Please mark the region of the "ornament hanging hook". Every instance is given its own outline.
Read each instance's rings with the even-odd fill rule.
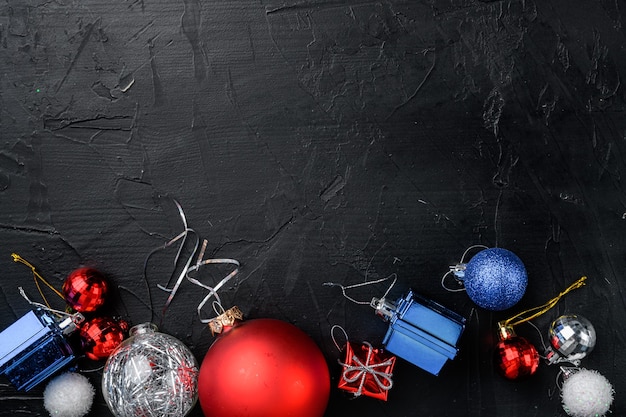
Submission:
[[[393,280],[381,298],[381,300],[385,298],[391,290],[395,284],[397,280],[397,273],[392,273],[386,277],[371,281],[368,281],[356,284],[345,286],[341,284],[331,282],[327,282],[323,283],[323,286],[340,287],[343,295],[343,297],[356,304],[363,305],[370,305],[373,301],[360,301],[353,298],[346,294],[346,290],[375,284],[383,282],[393,277]]]
[[[24,289],[20,286],[19,288],[20,294],[28,303],[34,307],[47,311],[58,316],[58,317],[65,318],[65,320],[63,320],[64,324],[66,320],[70,321],[76,326],[83,322],[85,318],[81,313],[77,312],[72,314],[64,311],[54,309],[50,307],[40,303],[32,301],[27,295]]]
[[[463,284],[466,266],[466,262],[465,259],[470,251],[478,248],[483,249],[488,249],[486,245],[476,244],[478,245],[473,245],[467,248],[462,255],[459,262],[457,264],[449,266],[449,270],[442,276],[441,281],[441,285],[446,291],[453,292],[462,292],[466,290],[464,286],[460,288],[454,289],[446,286],[445,281],[447,277],[451,274],[455,277],[457,283],[461,285]]]
[[[566,378],[572,375],[580,370],[581,369],[575,366],[560,366],[559,372],[557,374],[555,380],[556,378],[556,386],[560,389],[558,390],[562,390],[563,386],[563,384]]]
[[[545,342],[544,338],[541,332],[537,326],[533,323],[530,321],[528,321],[527,324],[528,324],[536,330],[539,336],[542,346],[544,353],[547,349],[547,346]],[[544,356],[540,355],[540,356],[542,359],[546,359]]]
[[[31,269],[36,286],[38,291],[47,307],[50,308],[50,305],[43,292],[39,283],[39,281],[43,282],[47,287],[51,289],[54,293],[62,299],[64,299],[63,294],[51,285],[42,275],[38,273],[34,265],[29,262],[16,253],[12,253],[11,255],[15,263],[21,263]]]
[[[213,310],[217,316],[218,316],[225,313],[226,311],[219,300],[214,300],[212,303]],[[217,293],[216,296],[217,298]]]
[[[459,273],[458,265],[455,266],[450,266],[450,269],[445,273],[444,274],[441,279],[441,284],[442,288],[449,292],[461,292],[466,291],[465,287],[461,286],[460,288],[454,289],[446,286],[445,281],[447,277],[451,274],[455,275],[455,278],[458,271]],[[457,277],[456,282],[461,285],[461,282]]]
[[[337,342],[335,335],[335,330],[340,330],[343,334],[345,338],[347,343],[349,340],[347,333],[343,327],[339,325],[336,324],[331,327],[330,334],[331,332],[331,338],[333,342],[339,351],[341,351],[342,350],[340,346]]]

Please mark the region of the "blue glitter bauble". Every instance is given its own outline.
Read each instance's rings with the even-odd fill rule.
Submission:
[[[464,277],[464,285],[468,295],[478,306],[488,310],[499,311],[507,309],[513,306],[521,299],[525,292],[528,280],[526,270],[520,258],[510,251],[499,248],[490,248],[481,251],[472,257],[466,266]]]

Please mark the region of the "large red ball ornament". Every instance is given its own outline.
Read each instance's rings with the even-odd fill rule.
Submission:
[[[500,341],[496,346],[494,354],[494,361],[498,370],[505,378],[514,380],[534,374],[538,368],[539,364],[539,354],[535,347],[526,338],[516,336],[511,327],[506,329],[501,329]]]
[[[82,313],[94,311],[104,304],[108,289],[108,285],[103,275],[98,271],[92,268],[84,267],[72,271],[66,279],[62,289],[64,297],[69,306],[75,310]]]
[[[198,382],[200,405],[206,417],[323,417],[328,401],[330,390],[330,377],[326,360],[313,340],[301,330],[286,322],[274,319],[256,319],[242,322],[220,334],[208,351],[201,365]]]
[[[102,360],[108,358],[110,354],[114,351],[125,338],[129,326],[124,320],[115,320],[109,317],[97,317],[81,325],[79,334],[82,350],[89,359],[96,360]]]

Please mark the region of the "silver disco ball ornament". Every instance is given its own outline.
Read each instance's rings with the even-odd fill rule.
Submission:
[[[596,343],[596,332],[590,321],[580,315],[570,314],[568,315],[562,315],[552,322],[549,329],[549,334],[551,346],[546,353],[546,357],[550,365],[551,364],[562,362],[569,362],[577,366],[580,364],[580,360],[585,357],[592,351]]]

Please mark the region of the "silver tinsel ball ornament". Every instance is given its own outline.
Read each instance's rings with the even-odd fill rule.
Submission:
[[[551,346],[547,351],[545,356],[550,364],[562,362],[569,362],[578,366],[581,359],[587,356],[593,349],[596,343],[596,332],[592,324],[585,318],[579,315],[571,314],[567,315],[562,315],[552,322],[549,329],[549,334]]]
[[[103,370],[102,387],[104,399],[112,413],[117,417],[135,417],[139,416],[154,417],[183,417],[191,410],[197,401],[198,393],[197,384],[198,364],[193,354],[184,344],[174,337],[158,332],[155,324],[145,323],[132,328],[128,339],[121,343],[108,359]]]

